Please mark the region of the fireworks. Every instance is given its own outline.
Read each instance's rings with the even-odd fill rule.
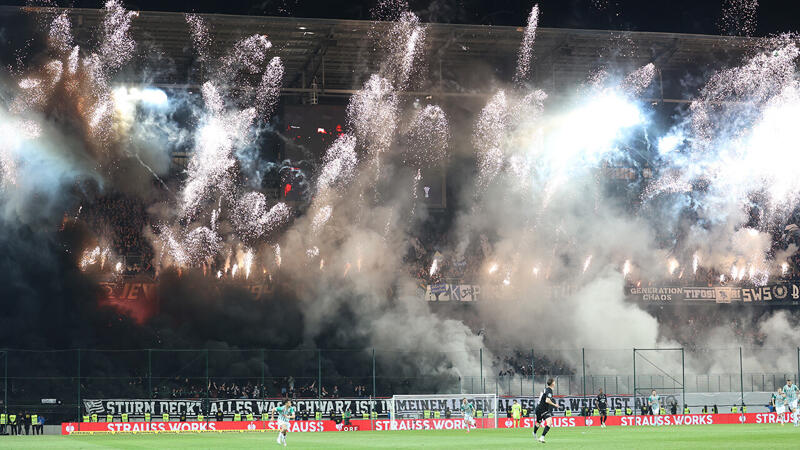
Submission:
[[[274,231],[282,225],[288,222],[291,215],[291,209],[284,203],[277,203],[268,210],[266,198],[259,192],[249,192],[244,194],[238,199],[232,212],[232,220],[240,236],[245,239],[252,240],[258,239]]]
[[[313,219],[312,226],[312,230],[314,234],[318,234],[321,230],[323,226],[327,223],[330,218],[332,214],[332,208],[330,205],[326,205],[319,210],[315,215]]]
[[[523,40],[518,52],[517,65],[514,81],[519,84],[524,83],[530,75],[531,65],[531,61],[533,53],[533,49],[539,17],[539,8],[536,4],[532,9],[529,15],[527,25],[524,32]]]
[[[386,56],[384,60],[382,72],[391,77],[395,86],[399,89],[403,89],[406,85],[412,72],[421,56],[425,38],[425,28],[421,25],[418,17],[411,12],[402,12],[388,31],[384,39],[386,50]]]
[[[477,122],[477,128],[473,141],[478,153],[478,185],[481,190],[485,190],[488,185],[499,173],[504,161],[504,155],[502,144],[504,140],[507,121],[507,103],[505,93],[501,90],[493,96],[489,102],[483,109]]]
[[[200,60],[205,61],[209,60],[209,52],[212,42],[208,27],[204,19],[198,15],[194,14],[187,14],[185,17],[187,24],[189,28],[195,51],[198,55]]]
[[[213,231],[206,227],[198,227],[187,233],[185,244],[181,247],[185,250],[187,257],[186,264],[198,264],[211,258],[217,254],[221,247],[221,238]]]
[[[101,37],[101,44],[99,48],[99,55],[105,68],[112,71],[118,70],[133,57],[135,48],[135,43],[130,34],[131,21],[139,15],[136,12],[126,11],[118,0],[110,0],[105,4],[106,16],[102,24]],[[62,38],[60,42],[66,43],[68,40]],[[61,20],[57,19],[59,27],[61,25]]]
[[[361,90],[354,94],[349,103],[347,109],[348,119],[358,138],[366,143],[370,152],[377,157],[390,146],[396,125],[397,117],[398,100],[394,91],[394,87],[390,81],[378,75],[372,75]]]
[[[319,195],[327,194],[330,189],[335,189],[343,188],[351,180],[355,173],[357,162],[357,156],[355,152],[356,139],[354,137],[344,134],[337,139],[326,152],[320,174],[317,180],[317,191]]]
[[[279,57],[273,57],[270,61],[263,75],[257,91],[257,104],[259,112],[262,116],[267,116],[271,115],[279,98],[281,85],[284,75],[284,67]]]
[[[57,54],[65,54],[72,49],[72,29],[70,20],[67,12],[63,12],[55,18],[51,24],[48,37],[48,44]]]
[[[716,72],[694,101],[684,121],[660,135],[648,135],[647,112],[638,98],[652,83],[660,68],[650,62],[622,78],[615,66],[597,70],[571,98],[557,97],[545,112],[546,92],[529,87],[540,9],[531,8],[517,56],[514,87],[494,92],[475,120],[471,138],[477,159],[476,205],[491,184],[502,200],[519,200],[521,213],[502,223],[486,223],[488,235],[503,238],[530,231],[554,241],[552,255],[536,254],[539,249],[523,241],[514,249],[497,245],[481,262],[494,283],[521,285],[529,277],[591,274],[619,264],[620,256],[640,257],[640,248],[625,248],[613,254],[586,236],[594,231],[564,226],[564,222],[579,222],[605,206],[597,169],[622,162],[638,165],[625,145],[658,146],[656,177],[638,192],[646,206],[619,221],[637,222],[648,213],[642,211],[669,194],[676,199],[663,209],[673,212],[693,209],[710,232],[691,236],[687,245],[659,240],[659,255],[672,255],[658,275],[682,278],[692,251],[692,273],[697,274],[701,251],[711,270],[726,272],[721,280],[764,282],[779,266],[763,241],[800,199],[800,179],[793,173],[798,158],[793,149],[800,136],[794,118],[800,116],[800,84],[795,64],[800,53],[792,37],[774,37],[759,44],[768,50],[753,55],[740,66]],[[413,216],[416,203],[365,204],[365,191],[391,185],[398,172],[411,175],[397,184],[404,191],[413,182],[410,197],[414,200],[425,169],[446,165],[451,142],[462,134],[441,106],[426,103],[432,99],[400,100],[415,84],[429,35],[417,15],[394,10],[391,24],[374,24],[383,57],[347,106],[347,129],[330,145],[313,175],[309,196],[313,202],[296,210],[258,190],[257,159],[242,155],[257,145],[260,126],[275,109],[287,68],[267,35],[257,33],[238,40],[229,49],[213,49],[223,57],[214,60],[210,28],[199,15],[185,15],[198,59],[203,62],[202,105],[194,111],[193,129],[181,132],[192,148],[187,167],[174,199],[165,200],[165,215],[159,218],[156,247],[160,265],[207,268],[209,277],[227,275],[247,279],[272,260],[281,268],[281,241],[290,266],[295,259],[324,269],[326,262],[346,277],[354,264],[361,272],[362,254],[338,256],[341,243],[360,237],[359,231],[382,236],[385,247],[399,240],[392,233],[405,233],[396,217]],[[114,85],[114,75],[135,57],[138,45],[133,40],[135,13],[124,10],[118,0],[107,1],[96,48],[78,48],[67,12],[53,17],[47,34],[48,56],[37,67],[21,72],[11,84],[14,99],[3,105],[0,133],[10,137],[0,145],[0,174],[5,187],[17,179],[27,144],[50,129],[29,116],[44,113],[55,98],[81,106],[73,108],[88,147],[93,166],[113,166],[143,108],[175,106],[181,97],[147,86]],[[727,0],[724,19],[746,33],[752,29],[757,1]],[[81,269],[97,264],[120,270],[99,246],[81,253]],[[758,223],[745,230],[741,213],[758,202]],[[434,257],[427,271],[429,276],[442,275],[444,258]],[[572,196],[586,197],[585,211],[573,212]],[[302,233],[301,243],[278,234],[287,229]],[[620,271],[629,280],[634,263],[626,259]],[[532,258],[522,261],[512,253],[531,250]],[[717,248],[702,243],[710,236],[724,243]],[[407,170],[390,172],[401,159]],[[620,34],[617,43],[632,43],[627,34]],[[368,271],[378,266],[370,257],[366,259]],[[637,272],[651,261],[638,261]],[[295,212],[300,219],[293,230]]]
[[[622,89],[633,95],[640,95],[652,82],[656,72],[655,67],[653,63],[649,63],[636,71],[627,76],[621,85]]]

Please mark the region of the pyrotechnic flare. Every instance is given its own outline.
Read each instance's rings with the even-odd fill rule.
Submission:
[[[438,268],[439,261],[438,258],[434,258],[429,271],[429,276],[432,276],[437,272]]]
[[[244,262],[246,277],[246,279],[250,279],[249,278],[254,257],[253,254],[252,249],[248,249],[245,254],[244,258]]]
[[[668,271],[670,275],[673,275],[675,271],[679,266],[679,265],[678,261],[674,258],[670,258],[668,262]]]

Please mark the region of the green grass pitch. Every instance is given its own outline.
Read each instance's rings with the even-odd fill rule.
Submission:
[[[339,449],[411,449],[422,448],[441,449],[494,448],[500,449],[533,447],[573,449],[577,448],[606,449],[630,448],[709,449],[798,448],[800,444],[800,428],[770,424],[722,425],[675,427],[611,427],[603,429],[598,427],[554,428],[549,433],[545,444],[536,443],[531,436],[531,430],[517,429],[474,430],[470,432],[433,430],[425,431],[289,433],[287,448],[298,449],[312,448]],[[160,434],[69,436],[0,436],[0,448],[39,449],[175,449],[238,448],[246,449],[261,448],[283,448],[275,442],[276,433],[247,433],[227,432],[223,433],[183,434]]]

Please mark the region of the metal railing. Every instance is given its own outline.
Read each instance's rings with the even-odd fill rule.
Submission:
[[[34,411],[68,421],[81,416],[83,400],[90,399],[163,398],[275,398],[291,394],[298,398],[357,397],[386,397],[396,394],[425,394],[490,393],[514,396],[534,396],[543,388],[547,378],[555,378],[555,395],[592,396],[601,388],[608,394],[629,395],[652,388],[693,393],[715,392],[738,393],[774,391],[789,378],[796,381],[800,374],[800,349],[698,349],[687,351],[685,363],[668,352],[650,352],[645,363],[630,357],[632,349],[609,350],[577,349],[514,351],[511,357],[489,360],[488,352],[421,352],[373,349],[359,350],[313,349],[232,349],[228,348],[111,350],[87,349],[53,350],[0,350],[2,411]],[[517,368],[513,374],[492,372],[509,367]]]

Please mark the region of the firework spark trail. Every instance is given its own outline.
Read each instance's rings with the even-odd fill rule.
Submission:
[[[71,23],[67,12],[63,12],[54,19],[50,27],[48,35],[48,46],[58,54],[66,54],[72,50],[72,46],[73,40]]]
[[[238,197],[231,214],[231,218],[239,236],[248,240],[256,240],[274,231],[281,226],[289,221],[291,214],[291,209],[284,203],[277,203],[268,209],[266,197],[261,192],[248,192]]]
[[[270,61],[262,77],[261,82],[258,88],[256,96],[259,113],[262,117],[266,117],[272,114],[279,99],[281,86],[284,75],[284,67],[280,57],[273,57]]]
[[[213,231],[206,227],[196,227],[187,234],[184,244],[181,246],[186,258],[182,265],[194,265],[208,261],[216,255],[221,247],[221,238]],[[176,240],[175,245],[180,245]]]
[[[478,190],[477,194],[483,193],[492,179],[498,175],[503,164],[504,156],[502,145],[504,141],[507,121],[507,104],[505,92],[501,90],[495,94],[483,109],[476,124],[476,131],[472,141],[477,150],[478,178],[477,182]]]
[[[352,136],[343,134],[329,147],[323,159],[323,163],[316,183],[318,196],[328,196],[331,190],[338,190],[344,188],[352,179],[356,172],[358,160],[355,150],[356,144],[356,139]]]
[[[656,69],[654,63],[649,63],[628,75],[621,83],[621,89],[635,96],[641,94],[652,82],[656,73]]]
[[[240,71],[251,75],[261,73],[269,51],[272,47],[271,41],[264,35],[260,35],[256,34],[243,39],[236,42],[231,50],[221,60],[221,68],[222,73],[232,79],[236,78]]]
[[[353,95],[347,107],[347,118],[358,139],[366,143],[370,152],[377,157],[390,146],[396,128],[398,101],[393,84],[387,79],[374,73],[359,91]]]
[[[398,19],[392,23],[385,36],[380,36],[386,44],[386,55],[383,60],[381,73],[389,78],[394,86],[398,89],[405,89],[418,62],[422,55],[426,34],[425,28],[415,14],[406,11],[401,13]]]
[[[326,205],[318,210],[313,219],[312,224],[312,231],[315,235],[319,233],[331,217],[333,210],[332,205]]]
[[[136,45],[130,33],[131,21],[138,16],[138,12],[128,11],[123,8],[120,1],[116,0],[109,0],[105,5],[106,16],[103,21],[100,40],[99,55],[104,67],[109,71],[115,71],[121,68],[125,64],[133,58]]]
[[[523,40],[518,52],[517,65],[516,72],[514,76],[514,82],[519,85],[524,84],[528,79],[530,75],[532,57],[539,17],[539,7],[537,3],[532,9],[529,15],[527,25],[524,32]]]
[[[414,217],[416,209],[418,187],[422,177],[422,168],[436,168],[446,160],[450,136],[449,122],[443,110],[438,105],[426,105],[425,107],[417,111],[412,119],[405,137],[406,147],[403,153],[404,163],[410,167],[416,169],[416,173],[413,179],[411,192],[413,200],[411,213],[409,219]]]
[[[212,44],[212,40],[207,23],[201,16],[194,14],[188,14],[184,17],[189,27],[190,33],[195,51],[198,55],[198,59],[201,61],[210,61],[210,49]]]
[[[418,193],[419,184],[422,178],[421,170],[418,169],[413,179],[412,186],[412,199],[413,199],[410,212],[409,219],[410,221],[414,218],[416,210],[416,206],[418,198]]]
[[[450,136],[450,129],[447,115],[438,105],[427,105],[414,113],[406,138],[407,146],[403,154],[405,163],[411,167],[417,169],[435,167],[442,163],[447,157],[447,153]]]

